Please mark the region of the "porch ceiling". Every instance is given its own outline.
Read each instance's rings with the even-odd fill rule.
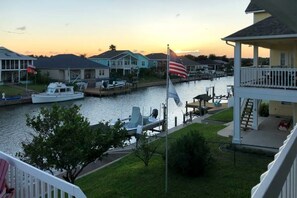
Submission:
[[[241,41],[243,44],[257,46],[265,48],[274,49],[288,49],[293,48],[297,46],[297,38],[293,38],[295,39],[268,39],[250,40],[245,40]]]

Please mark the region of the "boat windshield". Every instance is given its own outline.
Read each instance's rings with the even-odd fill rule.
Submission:
[[[55,93],[55,88],[48,88],[47,91],[47,93],[51,93],[49,94]]]

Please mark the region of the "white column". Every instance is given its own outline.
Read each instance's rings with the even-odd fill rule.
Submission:
[[[293,128],[296,124],[297,120],[297,110],[296,112],[297,108],[297,103],[292,103],[292,107],[293,111],[292,110],[293,114]]]
[[[0,58],[0,84],[2,80],[2,60]]]
[[[68,69],[65,69],[64,72],[64,77],[65,83],[66,81],[70,82],[70,74]]]
[[[98,78],[100,78],[99,74],[99,70],[101,69],[95,69],[95,79]]]
[[[21,77],[20,79],[21,73],[21,67],[20,60],[18,60],[18,83],[20,83],[20,81]]]
[[[81,69],[80,72],[80,76],[83,81],[84,78],[84,69]]]
[[[241,114],[240,116],[241,108],[241,99],[238,94],[238,91],[240,87],[240,77],[241,57],[241,44],[240,42],[236,42],[235,48],[234,51],[234,107],[233,112],[234,118],[234,122],[233,137],[232,142],[235,144],[240,144],[241,142],[241,131],[240,126]]]
[[[258,99],[254,99],[253,102],[253,122],[252,127],[254,130],[258,130],[258,116],[259,118],[258,113],[258,109],[259,101]]]
[[[258,61],[258,56],[259,58],[258,53],[258,46],[254,46],[253,51],[253,66],[259,67],[257,66],[259,66]]]

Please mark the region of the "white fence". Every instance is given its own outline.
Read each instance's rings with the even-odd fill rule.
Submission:
[[[240,71],[241,71],[240,86],[247,87],[245,86],[252,87],[277,88],[282,88],[297,89],[296,84],[296,82],[297,68],[266,68],[246,67],[242,67]]]
[[[259,184],[252,188],[251,192],[252,198],[270,198],[277,197],[286,198],[297,197],[297,187],[296,189],[297,183],[297,124],[284,142],[283,146],[280,147],[279,152],[275,155],[274,159],[268,166],[268,170],[261,175]]]
[[[10,188],[15,188],[15,198],[32,198],[40,197],[42,198],[47,197],[58,198],[56,197],[62,198],[67,197],[86,198],[86,195],[82,192],[80,188],[72,184],[65,181],[45,172],[40,170],[13,157],[2,152],[0,152],[0,158],[4,159],[9,162],[10,166],[9,171],[6,178],[8,184]]]

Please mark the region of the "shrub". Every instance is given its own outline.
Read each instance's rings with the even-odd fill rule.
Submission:
[[[269,115],[269,104],[265,103],[261,103],[259,111],[259,115],[264,117],[268,117]]]
[[[208,147],[204,138],[198,131],[191,131],[189,134],[179,139],[171,145],[168,151],[168,163],[169,167],[173,169],[177,172],[185,175],[194,177],[203,175],[205,173],[206,169],[211,163],[212,159],[209,147]]]

